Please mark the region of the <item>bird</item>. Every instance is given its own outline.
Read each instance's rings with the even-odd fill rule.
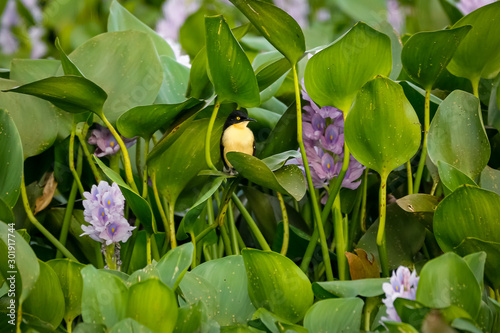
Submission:
[[[251,155],[255,155],[255,140],[254,135],[251,129],[247,127],[248,123],[257,120],[250,118],[242,109],[235,109],[228,117],[225,122],[220,142],[220,149],[221,155],[224,165],[224,171],[234,175],[235,171],[232,165],[227,159],[226,154],[232,151],[244,153]]]

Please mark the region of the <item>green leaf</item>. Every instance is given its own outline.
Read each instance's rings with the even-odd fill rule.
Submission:
[[[287,165],[274,172],[261,160],[253,156],[247,154],[236,152],[229,152],[225,155],[231,164],[242,176],[259,185],[272,189],[281,193],[290,195],[299,201],[305,195],[306,185],[302,171],[296,165]]]
[[[0,258],[0,274],[5,280],[15,275],[16,294],[16,298],[21,305],[34,288],[40,273],[39,263],[35,254],[29,245],[17,231],[13,231],[13,228],[4,223],[0,222],[0,252],[4,254]],[[11,266],[12,262],[8,262],[8,254],[14,250],[15,252],[15,263]],[[12,246],[12,239],[15,239],[15,249],[9,249],[9,245]],[[16,271],[16,274],[7,273],[10,271]],[[9,244],[9,239],[11,240]]]
[[[154,264],[149,264],[142,269],[134,271],[127,279],[127,283],[132,284],[134,284],[147,279],[154,278],[160,278],[159,273]],[[136,249],[134,245],[134,250]],[[129,269],[130,271],[130,267],[129,265]]]
[[[463,40],[459,46],[447,68],[452,74],[460,77],[464,77],[472,81],[479,81],[480,77],[488,79],[494,78],[500,71],[500,54],[496,46],[500,43],[500,26],[497,21],[500,14],[500,3],[494,3],[481,7],[458,21],[452,28],[456,28],[471,24],[473,28]]]
[[[63,292],[56,273],[48,264],[42,261],[39,261],[40,274],[31,292],[22,305],[23,312],[31,314],[48,323],[55,327],[58,327],[62,320],[65,313],[65,300]]]
[[[257,80],[259,86],[259,90],[263,91],[277,82],[279,82],[279,79],[289,72],[291,69],[291,65],[288,59],[282,57],[279,53],[275,51],[270,51],[272,52],[262,53],[257,55],[253,61],[252,65],[255,70]]]
[[[193,107],[196,111],[206,105],[201,103],[198,99],[191,98],[183,102],[175,104],[157,104],[135,107],[127,111],[120,116],[117,121],[117,127],[121,134],[126,137],[131,138],[136,136],[140,136],[147,140],[159,129],[163,127],[168,126],[182,113]]]
[[[453,191],[460,186],[464,184],[472,185],[473,187],[478,185],[469,177],[463,173],[455,167],[445,162],[441,161],[437,161],[438,170],[439,172],[439,176],[441,180],[443,185],[451,191]]]
[[[107,331],[106,326],[99,324],[95,324],[80,322],[73,331],[73,333],[106,333]]]
[[[120,115],[126,111],[136,106],[152,104],[155,100],[163,80],[163,73],[159,58],[153,43],[146,33],[130,30],[104,33],[90,39],[72,52],[69,57],[74,64],[80,69],[84,76],[102,88],[108,95],[103,111],[109,121],[114,124]]]
[[[126,317],[126,312],[128,297],[128,290],[122,279],[115,275],[104,270],[98,270],[91,265],[88,265],[81,270],[83,280],[82,315],[83,321],[87,323],[98,324],[105,324],[108,328],[112,327],[117,323]]]
[[[0,199],[6,204],[8,208],[12,208],[18,200],[23,171],[23,166],[24,162],[21,138],[13,120],[7,111],[0,109],[0,160],[4,161],[4,163],[0,163]],[[4,214],[0,214],[0,217],[5,216]]]
[[[301,153],[296,150],[289,150],[284,152],[267,157],[261,160],[269,167],[270,171],[275,171],[281,168],[285,164],[287,160],[294,158],[301,158]]]
[[[249,20],[270,43],[289,60],[291,64],[296,64],[305,52],[305,39],[302,31],[299,25],[291,16],[281,9],[268,2],[256,0],[230,0]]]
[[[389,333],[418,333],[418,332],[414,327],[409,324],[405,323],[393,322],[384,322],[384,323],[387,327]]]
[[[269,136],[264,143],[260,144],[257,143],[256,151],[256,155],[261,158],[265,158],[288,150],[296,150],[298,147],[296,136],[297,130],[297,115],[295,102],[287,109],[271,132]]]
[[[176,298],[174,292],[157,278],[151,278],[133,285],[129,289],[128,303],[126,312],[126,316],[133,319],[147,327],[154,333],[172,333],[176,323],[178,310]]]
[[[420,277],[416,296],[416,300],[426,306],[433,308],[442,308],[454,305],[465,310],[474,318],[479,310],[481,299],[481,290],[478,282],[465,260],[453,253],[449,252],[427,262],[422,269],[420,273]]]
[[[334,106],[347,113],[350,109],[357,92],[370,80],[377,75],[383,75],[388,76],[392,67],[391,42],[388,36],[379,32],[362,22],[359,22],[343,36],[326,48],[316,54],[308,61],[304,76],[305,86],[310,97],[320,106]]]
[[[52,59],[13,59],[11,63],[11,70],[9,78],[14,81],[24,84],[43,79],[48,77],[55,76],[58,70],[61,65],[60,61]]]
[[[108,32],[134,30],[146,33],[148,37],[152,40],[157,51],[160,56],[164,55],[175,58],[174,52],[168,43],[152,29],[133,15],[115,0],[113,0],[110,7],[107,28]]]
[[[186,94],[187,97],[191,97],[199,99],[207,99],[211,97],[214,93],[214,89],[211,83],[207,73],[208,68],[207,59],[207,54],[206,47],[203,47],[194,58],[191,63],[191,68],[190,73],[188,87]]]
[[[156,179],[159,191],[165,196],[170,203],[175,202],[180,193],[197,178],[198,173],[202,170],[208,169],[205,159],[204,152],[204,142],[200,139],[205,137],[208,125],[208,119],[199,119],[185,124],[185,127],[180,129],[171,137],[167,136],[158,143],[148,156],[148,163],[149,175],[156,174]],[[220,158],[220,139],[224,120],[218,119],[215,123],[212,133],[211,144],[211,159],[215,165],[221,165]]]
[[[394,306],[396,310],[398,315],[401,319],[402,322],[410,324],[417,329],[421,330],[422,323],[425,319],[428,314],[431,310],[430,308],[424,306],[418,302],[413,300],[412,300],[399,297],[394,300]]]
[[[275,252],[267,252],[251,249],[243,249],[242,253],[249,283],[248,288],[248,292],[253,304],[257,308],[263,307],[283,318],[293,323],[300,321],[304,316],[308,308],[312,305],[314,296],[312,290],[310,281],[294,262],[287,258]]]
[[[194,304],[190,304],[179,308],[177,322],[174,333],[181,333],[204,332],[213,332],[211,333],[219,332],[220,327],[218,323],[212,320],[208,319],[206,308],[202,301],[198,301],[198,302]]]
[[[222,258],[208,261],[198,266],[190,272],[186,274],[180,285],[182,292],[187,303],[194,304],[201,300],[206,306],[208,317],[215,320],[222,326],[238,324],[246,324],[256,310],[249,298],[247,286],[248,282],[244,264],[241,256],[229,256]]]
[[[61,63],[65,75],[70,75],[79,76],[83,77],[83,75],[76,65],[70,60],[62,48],[59,41],[59,38],[56,38],[55,45],[59,53],[61,59]]]
[[[191,264],[193,259],[193,252],[194,248],[193,243],[190,242],[177,247],[167,252],[156,265],[156,269],[158,270],[161,281],[173,290],[176,290],[184,275],[187,271]]]
[[[52,77],[26,84],[12,89],[6,90],[8,92],[13,92],[35,96],[41,98],[50,102],[56,106],[70,113],[77,113],[90,111],[98,115],[102,115],[102,109],[107,97],[106,92],[93,82],[83,77],[67,75],[69,76]]]
[[[480,177],[480,183],[482,188],[492,191],[500,195],[500,170],[493,169],[488,166],[487,166],[483,170]]]
[[[463,241],[456,247],[454,249],[455,252],[462,255],[472,254],[481,251],[486,253],[485,273],[487,280],[489,280],[492,285],[497,287],[500,286],[500,270],[498,266],[498,262],[500,261],[500,242],[486,241],[477,238],[471,237],[465,237]]]
[[[321,299],[330,298],[349,298],[358,296],[367,297],[375,297],[384,294],[382,287],[383,283],[389,282],[389,279],[385,278],[372,278],[368,279],[364,279],[348,281],[338,281],[316,282],[312,284],[313,291],[316,297]]]
[[[190,72],[189,68],[179,63],[174,59],[167,56],[160,56],[160,61],[163,69],[164,77],[158,96],[155,103],[160,104],[174,104],[183,102],[187,99],[185,97],[189,81]]]
[[[13,223],[15,223],[15,217],[13,212],[10,206],[1,198],[0,199],[0,221],[1,221],[8,224]]]
[[[54,271],[58,277],[64,297],[65,305],[64,319],[68,322],[72,322],[82,312],[81,308],[83,285],[83,281],[81,271],[84,265],[79,263],[74,262],[68,259],[53,259],[46,263],[54,270]]]
[[[487,255],[486,252],[482,251],[480,252],[472,253],[468,255],[463,257],[463,258],[473,273],[475,275],[476,279],[481,287],[481,290],[483,290],[484,272],[486,259]]]
[[[206,17],[205,21],[207,44],[206,43],[208,65],[211,77],[219,102],[229,101],[237,103],[240,107],[252,107],[260,105],[260,98],[258,86],[256,78],[248,58],[230,30],[226,22],[222,16]]]
[[[0,108],[8,111],[14,121],[22,141],[22,148],[24,159],[41,153],[52,146],[57,137],[58,131],[58,120],[55,109],[51,104],[47,102],[34,97],[17,94],[12,94],[4,92],[0,92]],[[0,90],[5,90],[13,88],[20,84],[15,81],[0,79]]]
[[[143,333],[152,333],[153,331],[131,318],[126,318],[124,319],[113,326],[109,333],[120,333],[124,332]]]
[[[455,29],[444,30],[429,32],[422,32],[412,35],[404,45],[401,56],[403,67],[412,80],[416,82],[426,90],[431,90],[438,77],[443,71],[451,60],[461,41],[465,38],[472,27],[470,26],[463,26]]]
[[[359,298],[342,298],[340,299],[334,299],[322,300],[314,304],[307,312],[304,319],[304,327],[308,329],[311,332],[360,332],[361,319],[364,302]]]
[[[437,112],[430,125],[428,137],[428,154],[435,165],[439,161],[446,162],[459,170],[472,179],[475,179],[485,167],[490,157],[491,152],[487,136],[483,126],[479,106],[479,100],[472,95],[463,91],[455,90],[443,101],[439,107]]]
[[[359,92],[346,119],[345,126],[345,139],[352,155],[364,165],[378,172],[382,177],[386,177],[390,172],[410,159],[417,151],[420,145],[420,124],[413,108],[405,96],[402,87],[387,78],[377,77],[366,84]]]
[[[148,202],[143,198],[132,190],[115,171],[106,166],[100,159],[94,156],[94,159],[105,174],[111,181],[116,183],[120,187],[121,191],[132,211],[133,211],[137,218],[141,220],[141,223],[147,231],[149,233],[157,233],[156,225],[153,219],[153,214]]]

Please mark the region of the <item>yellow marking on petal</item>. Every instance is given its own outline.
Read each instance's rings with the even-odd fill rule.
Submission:
[[[102,212],[102,216],[106,215],[104,214],[106,213]]]
[[[111,148],[112,147],[114,147],[114,143],[112,140],[110,143]]]
[[[330,169],[330,163],[327,163],[327,169]]]
[[[111,200],[108,200],[108,204],[109,206],[111,202],[109,201]]]
[[[115,232],[115,228],[113,228],[111,230],[113,234]]]
[[[330,138],[330,140],[333,140],[333,135],[331,135]]]

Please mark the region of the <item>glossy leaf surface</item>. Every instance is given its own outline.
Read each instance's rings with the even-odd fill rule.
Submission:
[[[14,206],[19,196],[22,176],[23,172],[23,161],[24,163],[21,138],[13,120],[7,111],[0,109],[0,160],[4,161],[4,163],[0,163],[0,198],[10,209]]]

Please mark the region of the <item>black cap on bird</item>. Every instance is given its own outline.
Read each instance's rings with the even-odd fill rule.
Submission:
[[[228,117],[224,125],[220,143],[220,150],[225,169],[227,171],[231,174],[234,174],[234,169],[226,157],[227,152],[233,151],[254,155],[255,151],[255,141],[253,133],[247,126],[250,121],[256,121],[255,119],[249,118],[246,112],[240,109],[241,110],[234,110]]]

